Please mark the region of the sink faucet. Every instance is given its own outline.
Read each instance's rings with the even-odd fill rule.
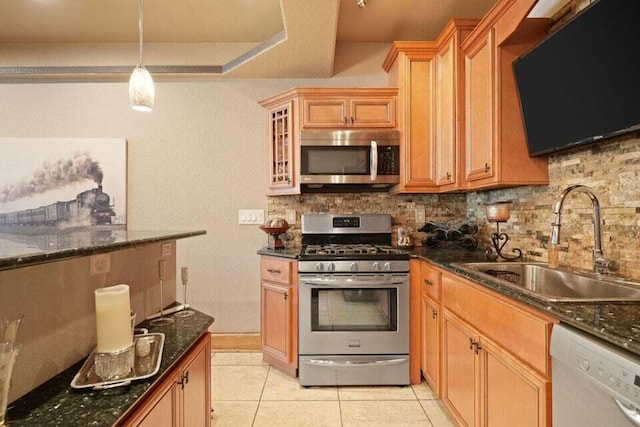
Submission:
[[[602,250],[602,246],[600,214],[600,205],[596,195],[589,187],[582,185],[575,185],[567,188],[560,194],[554,205],[554,212],[555,218],[552,224],[551,241],[551,245],[555,247],[559,244],[559,239],[561,223],[561,217],[563,206],[567,196],[574,192],[580,192],[586,194],[592,202],[593,210],[594,236],[593,265],[593,271],[596,273],[607,274],[618,269],[617,262],[604,258]]]

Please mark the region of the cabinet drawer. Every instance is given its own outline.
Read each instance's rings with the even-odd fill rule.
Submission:
[[[430,266],[427,263],[423,262],[421,264],[421,274],[422,282],[421,284],[429,297],[438,302],[440,301],[441,295],[441,272],[438,270]]]
[[[261,256],[261,279],[273,282],[288,284],[290,283],[291,273],[291,262],[284,259],[273,257]]]
[[[520,304],[510,301],[505,297],[458,277],[446,273],[442,274],[442,304],[447,308],[472,325],[482,334],[486,336],[540,372],[547,376],[551,374],[549,354],[549,344],[552,325],[556,320],[538,313]]]

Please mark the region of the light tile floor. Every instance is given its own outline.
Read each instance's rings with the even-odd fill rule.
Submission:
[[[212,425],[216,427],[287,426],[370,426],[423,426],[446,427],[454,425],[442,404],[434,395],[426,383],[414,386],[344,387],[301,387],[296,380],[263,363],[261,352],[213,352],[212,357],[212,385],[211,389],[213,414]]]

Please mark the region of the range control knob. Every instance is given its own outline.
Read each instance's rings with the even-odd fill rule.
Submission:
[[[389,262],[385,262],[383,267],[385,271],[390,271],[391,269],[391,263]]]
[[[352,262],[350,265],[350,271],[356,271],[358,270],[358,266],[356,262]]]
[[[336,265],[335,267],[335,263],[331,262],[332,263],[328,263],[327,268],[328,271],[333,271],[331,272],[335,271]]]
[[[372,265],[372,270],[374,271],[378,271],[379,269],[379,263],[377,262],[373,262]]]
[[[315,267],[316,271],[323,271],[324,267],[325,266],[321,263],[316,263]]]

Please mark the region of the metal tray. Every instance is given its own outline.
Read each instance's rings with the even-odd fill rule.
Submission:
[[[151,333],[147,334],[134,336],[134,348],[137,348],[138,341],[143,340],[148,341],[150,348],[149,353],[143,357],[139,356],[137,351],[135,352],[134,367],[127,377],[115,380],[103,381],[94,371],[95,349],[85,361],[83,365],[71,382],[71,387],[77,389],[92,388],[96,390],[105,389],[128,385],[135,380],[144,379],[155,375],[158,371],[160,366],[165,337],[163,333]]]

